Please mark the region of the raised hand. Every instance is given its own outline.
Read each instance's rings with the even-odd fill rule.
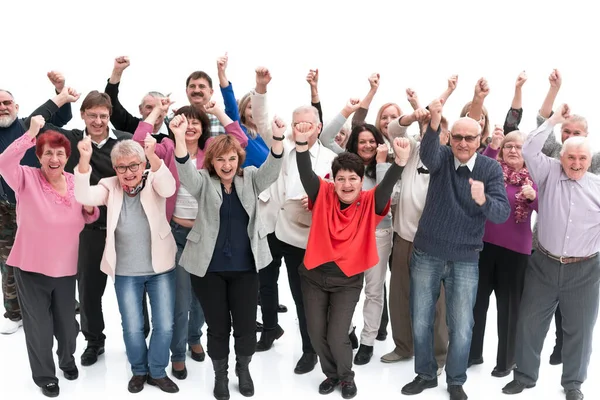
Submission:
[[[155,138],[149,133],[145,136],[144,143],[144,149],[146,156],[149,160],[153,157],[155,156],[155,147],[157,142]]]
[[[527,75],[525,71],[522,71],[518,76],[515,85],[515,87],[519,89],[522,88],[522,87],[527,80],[528,79]]]
[[[293,127],[293,131],[294,139],[296,143],[302,143],[307,142],[310,137],[315,134],[315,133],[319,125],[309,122],[302,122],[296,123]]]
[[[434,99],[429,106],[430,120],[430,124],[433,129],[437,129],[441,121],[443,106],[443,101],[440,99]]]
[[[528,185],[523,185],[521,188],[522,195],[527,199],[530,201],[531,201],[535,200],[536,196],[537,196],[535,191],[531,185],[527,184]]]
[[[40,115],[36,115],[30,119],[30,125],[29,129],[27,133],[31,138],[35,138],[39,133],[41,129],[45,124],[45,122],[44,117]]]
[[[553,69],[549,77],[550,86],[554,88],[558,89],[561,87],[562,81],[562,76],[560,73],[557,69]]]
[[[176,116],[170,121],[169,126],[174,135],[177,142],[185,143],[185,136],[188,125],[187,118],[182,114]]]
[[[284,121],[278,117],[274,117],[273,121],[272,122],[272,136],[275,138],[282,138],[284,135],[286,129],[286,125]]]
[[[80,95],[75,89],[68,87],[64,87],[62,91],[60,92],[58,96],[61,97],[64,102],[63,104],[66,103],[73,103],[77,101],[80,97]]]
[[[130,61],[128,57],[126,56],[121,56],[116,58],[114,62],[113,69],[116,72],[122,73],[124,70],[130,66]]]
[[[490,145],[491,149],[498,150],[501,144],[504,139],[504,131],[502,126],[500,125],[495,125],[495,128],[492,134],[492,139]]]
[[[480,181],[473,180],[472,178],[469,178],[469,182],[471,186],[471,195],[473,200],[480,206],[482,206],[486,201],[484,183]]]
[[[477,83],[475,87],[475,96],[479,97],[480,98],[484,98],[488,95],[490,90],[489,87],[487,80],[484,78],[480,78]]]
[[[383,144],[378,145],[376,155],[376,162],[379,163],[385,163],[387,160],[388,153],[389,151],[388,147],[385,143]]]
[[[258,86],[262,86],[266,87],[270,82],[272,78],[269,70],[265,67],[259,67],[255,70],[256,76],[256,85]]]
[[[316,88],[318,85],[319,73],[319,69],[314,69],[316,70],[311,69],[307,75],[306,80],[312,88]]]
[[[448,79],[448,90],[452,92],[456,89],[458,80],[458,75],[454,74],[456,75],[451,75]]]
[[[218,72],[223,73],[226,71],[228,63],[228,56],[227,52],[222,56],[217,58],[217,68]]]
[[[559,124],[563,123],[571,117],[570,110],[569,106],[566,104],[562,104],[554,113],[549,119],[555,124]]]
[[[396,137],[393,142],[393,146],[395,157],[395,163],[400,166],[406,166],[407,162],[410,155],[410,143],[409,139],[402,137]]]
[[[424,108],[417,108],[413,113],[414,119],[417,121],[422,125],[426,125],[431,120],[431,116],[430,111]]]
[[[211,100],[204,106],[205,112],[213,115],[219,111],[220,111],[220,108],[214,100]]]
[[[65,85],[65,80],[64,75],[59,72],[55,71],[51,71],[46,74],[48,78],[55,88],[56,92],[59,93],[64,89]]]
[[[371,89],[372,90],[377,90],[379,86],[380,76],[380,74],[378,73],[373,73],[368,79]]]
[[[417,94],[413,89],[407,87],[406,91],[407,99],[413,110],[415,110],[419,108],[419,102]]]
[[[89,136],[85,136],[81,141],[79,141],[77,146],[79,151],[80,157],[80,163],[84,162],[85,164],[89,164],[89,162],[91,158],[93,150],[91,138]]]

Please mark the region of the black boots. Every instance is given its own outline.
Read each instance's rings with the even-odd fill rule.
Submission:
[[[250,397],[254,395],[254,387],[252,379],[249,370],[249,364],[252,358],[251,356],[237,356],[236,359],[237,361],[235,369],[235,372],[238,377],[239,385],[239,390],[242,395],[246,397]]]
[[[215,383],[213,392],[215,399],[220,400],[229,400],[230,396],[228,386],[228,358],[218,360],[212,360],[214,372],[215,372]]]

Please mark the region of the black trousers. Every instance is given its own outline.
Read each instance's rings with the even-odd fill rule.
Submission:
[[[105,327],[102,308],[102,298],[107,284],[107,275],[100,270],[100,266],[105,246],[106,236],[106,230],[86,228],[80,234],[80,239],[78,257],[78,273],[77,277],[80,307],[81,330],[89,346],[96,347],[104,346],[106,336],[103,332]],[[143,303],[144,325],[145,337],[149,335],[150,327],[147,303],[147,295],[144,291]]]
[[[261,308],[264,328],[265,330],[274,329],[278,323],[278,316],[277,309],[279,304],[278,293],[278,283],[279,271],[283,258],[286,264],[289,285],[296,308],[300,331],[302,339],[302,351],[305,353],[315,353],[308,333],[302,291],[301,280],[297,270],[304,258],[305,250],[288,244],[278,239],[274,233],[268,234],[268,241],[273,260],[269,265],[259,271]]]
[[[326,264],[326,270],[322,266],[308,271],[303,264],[298,268],[301,279],[309,333],[313,346],[319,358],[322,370],[327,377],[344,381],[354,381],[354,374],[352,367],[352,349],[348,334],[348,329],[362,290],[364,277],[363,273],[350,277],[345,276],[341,271],[331,272],[330,264]]]
[[[498,341],[496,367],[500,370],[505,370],[515,364],[515,343],[519,310],[524,284],[525,273],[530,255],[518,253],[503,247],[484,242],[484,247],[480,254],[479,265],[479,280],[477,297],[474,309],[474,323],[469,360],[477,359],[482,357],[486,321],[490,295],[493,291],[496,297],[497,309],[497,327]]]
[[[28,356],[34,382],[41,387],[51,383],[58,383],[52,351],[54,341],[53,337],[56,337],[58,344],[57,352],[60,369],[67,370],[72,369],[76,366],[74,356],[76,348],[76,340],[79,330],[79,326],[75,317],[75,292],[76,276],[53,278],[41,274],[23,271],[15,267],[15,277],[21,310]]]
[[[202,307],[207,325],[207,351],[212,360],[226,359],[230,352],[229,346],[231,329],[233,325],[233,331],[235,354],[239,356],[253,356],[256,346],[256,323],[258,280],[258,275],[255,270],[240,272],[207,272],[204,277],[190,275],[192,288]]]

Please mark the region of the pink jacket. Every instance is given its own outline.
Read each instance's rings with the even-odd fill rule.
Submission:
[[[174,154],[175,143],[169,138],[164,138],[160,143],[156,143],[155,152],[158,157],[163,160],[175,179],[176,183],[176,189],[174,194],[167,199],[166,211],[168,220],[171,220],[175,207],[176,198],[180,185],[179,177],[176,167],[176,162]],[[235,137],[244,149],[248,143],[248,138],[241,129],[239,124],[236,120],[225,127],[225,132]],[[144,141],[148,133],[152,133],[153,126],[145,122],[140,121],[132,139],[144,146]],[[210,137],[205,144],[205,150],[199,148],[196,156],[197,168],[199,170],[204,168],[204,161],[205,151],[215,137]]]
[[[166,199],[174,194],[176,185],[175,180],[163,161],[160,168],[155,172],[149,171],[145,186],[139,194],[141,203],[149,223],[151,235],[151,243],[145,244],[151,246],[152,264],[155,273],[165,272],[173,268],[175,264],[176,244],[168,221],[165,215]],[[115,230],[118,222],[123,202],[123,191],[117,176],[101,179],[95,187],[90,185],[91,166],[88,173],[81,174],[77,165],[75,169],[75,196],[77,200],[86,205],[107,205],[107,235],[105,248],[101,263],[101,270],[114,279],[116,266]]]
[[[40,169],[19,165],[26,151],[36,144],[36,140],[25,134],[13,142],[0,156],[0,174],[16,194],[17,204],[16,209],[18,227],[13,247],[6,263],[25,271],[37,273],[56,278],[76,275],[79,243],[79,235],[86,223],[92,223],[98,219],[99,211],[96,206],[91,216],[84,210],[82,204],[77,201],[74,194],[74,175],[64,172],[67,184],[67,194],[63,196],[56,192],[43,175]]]

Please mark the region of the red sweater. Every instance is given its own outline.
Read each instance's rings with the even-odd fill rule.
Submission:
[[[310,230],[304,263],[308,271],[328,262],[334,262],[349,277],[361,273],[377,264],[379,260],[377,249],[375,231],[378,224],[388,212],[390,207],[389,201],[381,215],[375,214],[375,189],[362,192],[354,203],[342,210],[339,199],[334,190],[334,184],[320,179],[320,187],[315,203],[309,202],[309,207],[312,211],[312,225]]]

